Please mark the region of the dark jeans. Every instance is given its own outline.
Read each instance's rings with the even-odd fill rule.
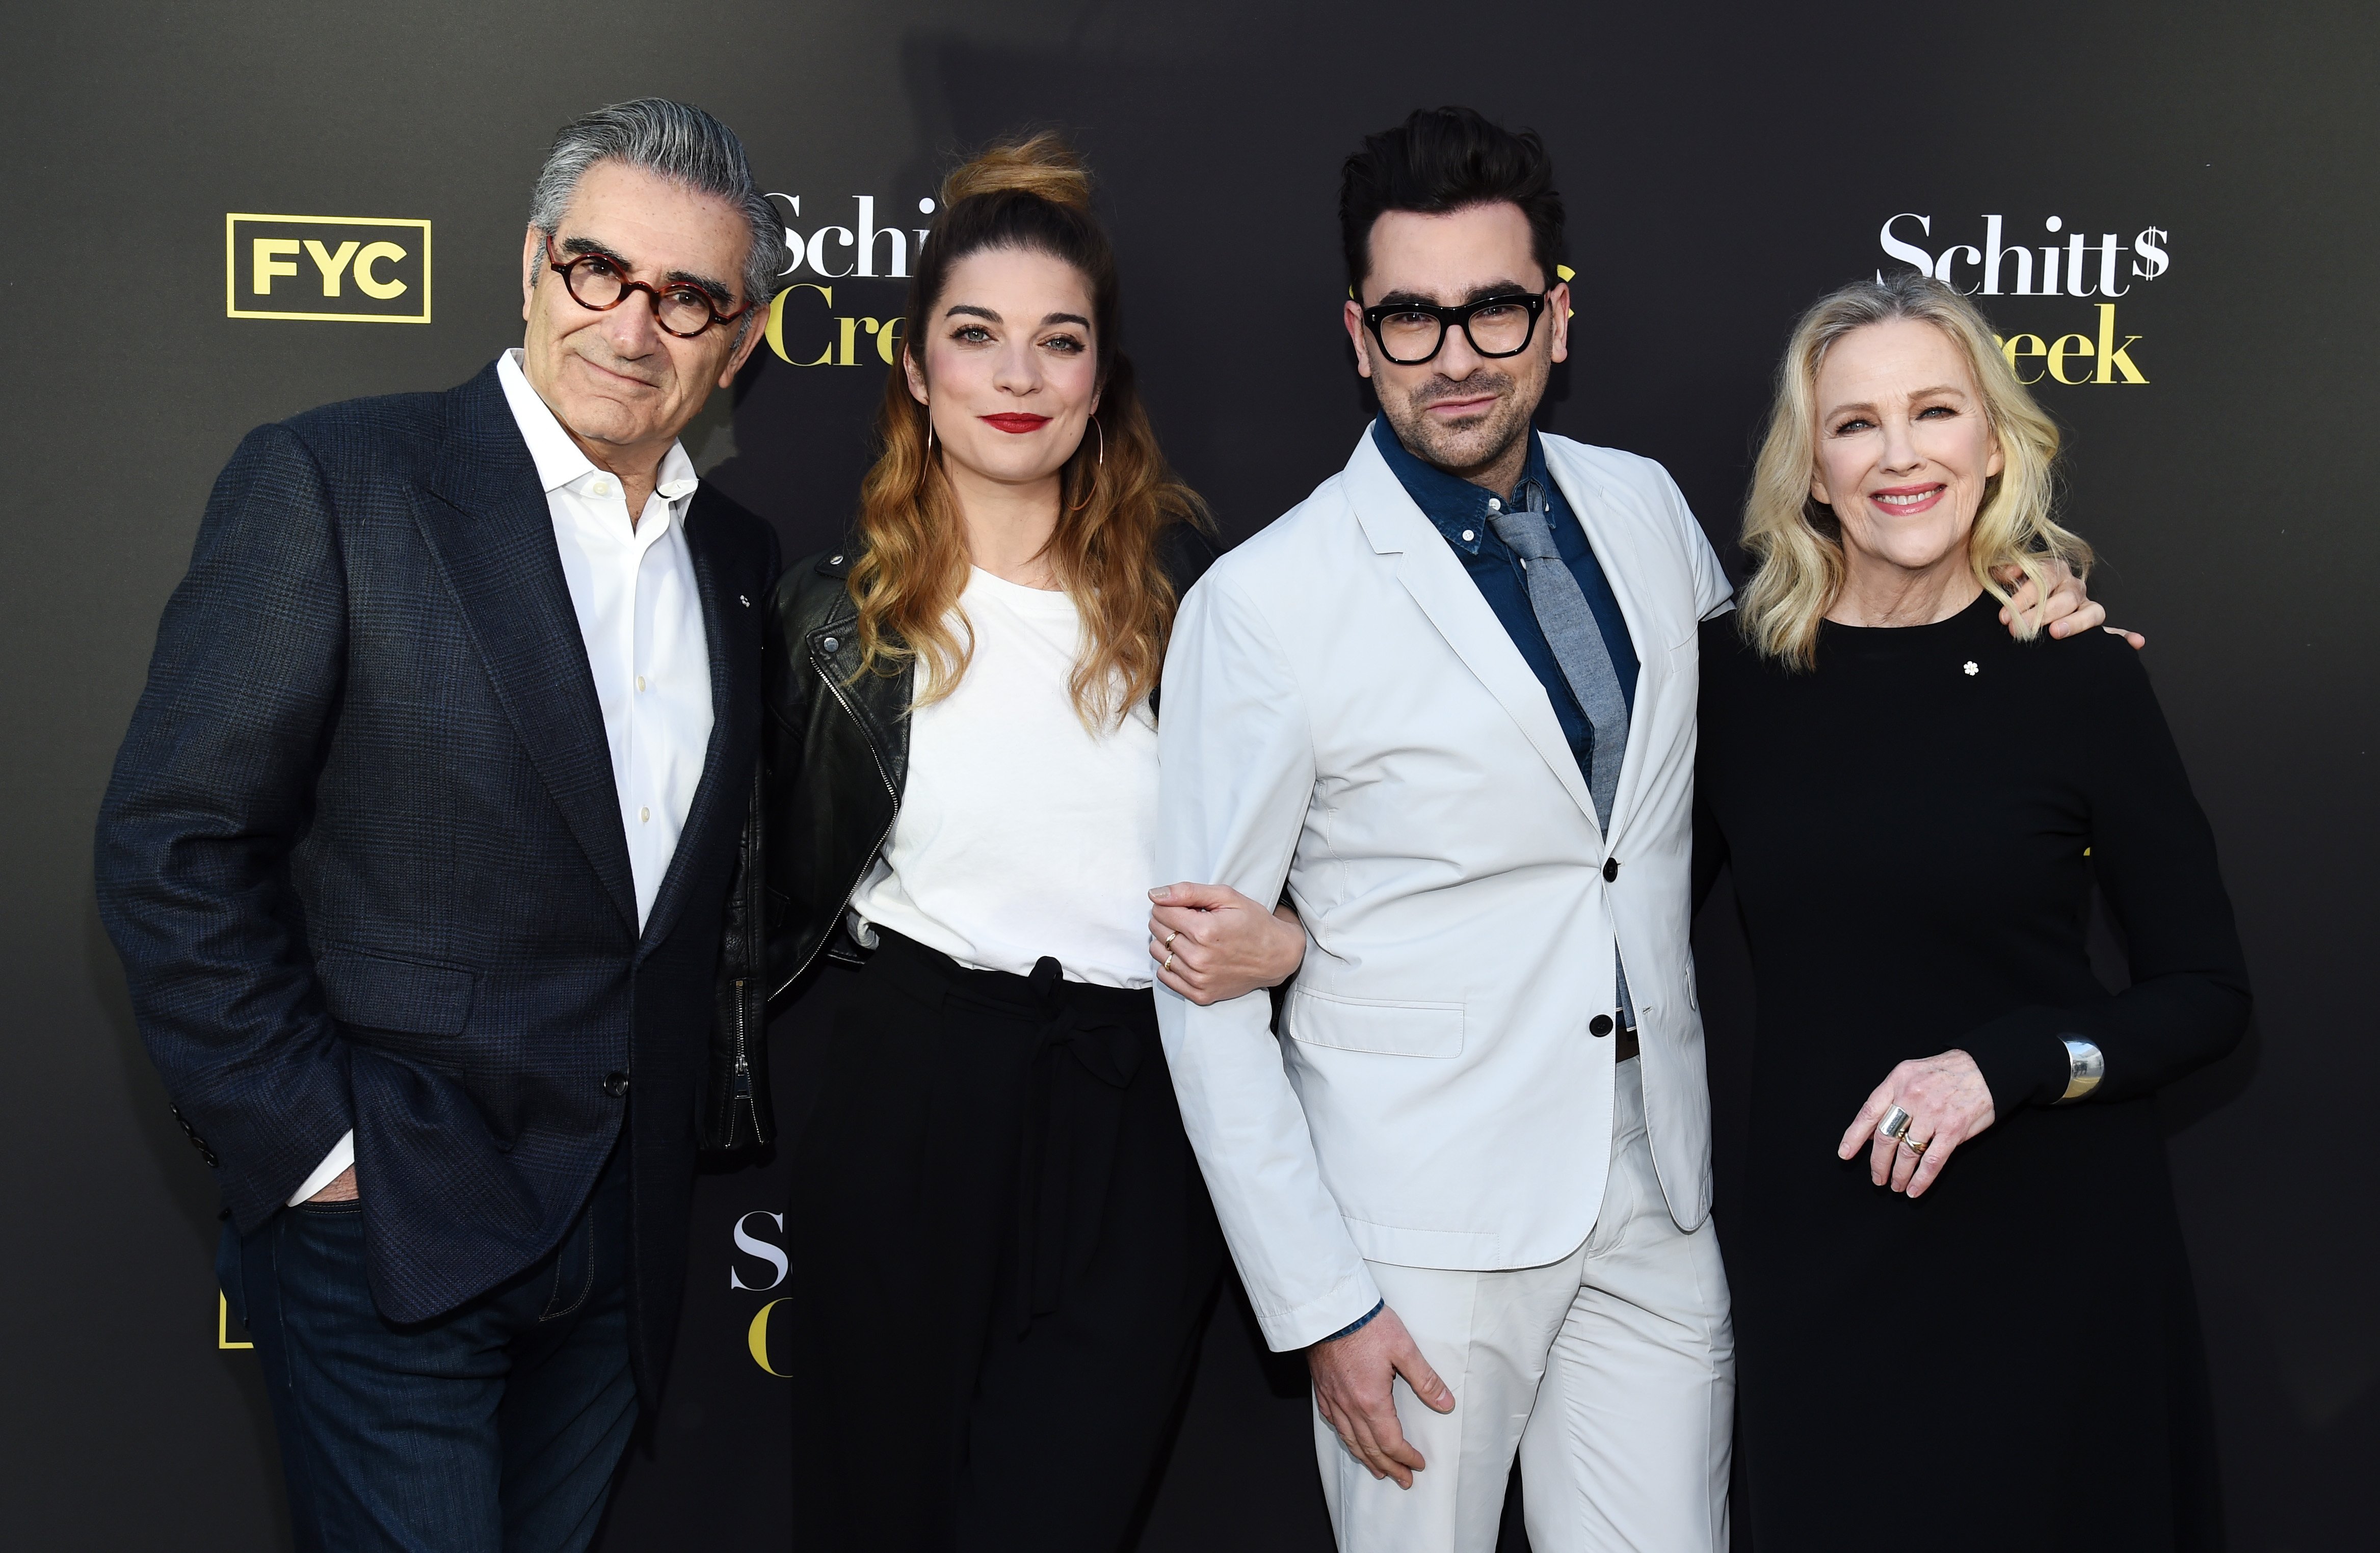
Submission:
[[[1149,993],[1062,981],[1052,959],[1029,977],[971,969],[881,928],[882,941],[837,1024],[818,1103],[797,1146],[787,1235],[798,1247],[786,1310],[806,1384],[795,1404],[795,1547],[821,1553],[1115,1553],[1143,1508],[1187,1387],[1204,1315],[1220,1277],[1221,1237],[1176,1106]]]
[[[617,1151],[558,1250],[512,1280],[442,1318],[405,1328],[387,1323],[375,1310],[365,1278],[365,1222],[359,1202],[285,1208],[244,1238],[225,1228],[217,1272],[231,1306],[253,1337],[268,1384],[300,1553],[575,1553],[590,1543],[638,1410],[627,1350],[626,1243],[629,1171]]]

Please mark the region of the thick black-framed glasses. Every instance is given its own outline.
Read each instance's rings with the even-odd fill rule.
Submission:
[[[573,299],[591,310],[609,310],[620,305],[633,292],[642,292],[650,298],[658,326],[674,336],[692,339],[714,325],[734,322],[751,310],[751,305],[722,314],[709,293],[689,282],[672,282],[660,288],[626,278],[615,259],[600,251],[587,252],[564,261],[548,236],[545,248],[549,263],[561,279]]]
[[[1450,308],[1416,301],[1390,302],[1363,309],[1364,322],[1389,360],[1399,365],[1419,365],[1432,360],[1442,347],[1448,328],[1462,328],[1474,352],[1486,358],[1508,358],[1525,350],[1533,339],[1536,324],[1546,304],[1547,295],[1519,293],[1495,296]]]

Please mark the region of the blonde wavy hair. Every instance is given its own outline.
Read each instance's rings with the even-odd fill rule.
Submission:
[[[1080,159],[1052,132],[992,147],[951,173],[941,187],[940,208],[909,287],[907,312],[913,329],[931,316],[955,263],[986,249],[1016,249],[1045,253],[1080,271],[1091,292],[1100,394],[1096,425],[1061,470],[1060,516],[1048,547],[1052,570],[1081,615],[1086,640],[1068,686],[1076,712],[1087,728],[1111,727],[1155,689],[1179,600],[1163,566],[1160,538],[1176,523],[1212,532],[1201,498],[1172,475],[1137,394],[1131,362],[1119,349],[1118,271],[1107,236],[1090,211],[1091,180]],[[973,639],[958,604],[971,566],[962,522],[930,440],[929,412],[910,393],[903,361],[894,362],[876,419],[878,456],[863,482],[856,530],[861,552],[848,576],[863,672],[892,675],[920,669],[913,708],[938,701],[954,690],[971,661]]]
[[[1817,443],[1816,381],[1828,349],[1855,330],[1898,319],[1922,321],[1937,328],[1961,349],[2003,455],[2003,470],[1988,480],[1967,540],[1967,560],[1979,585],[2006,604],[2011,597],[1994,574],[2012,566],[2046,599],[2048,563],[2062,561],[2079,576],[2086,573],[2093,554],[2086,542],[2054,521],[2055,470],[2061,435],[2017,377],[1998,351],[1989,323],[1968,299],[1932,278],[1911,272],[1883,280],[1854,283],[1817,301],[1799,320],[1778,371],[1774,401],[1745,504],[1741,543],[1757,564],[1738,609],[1738,630],[1763,655],[1799,672],[1812,669],[1821,623],[1840,594],[1847,574],[1839,518],[1812,494]],[[2017,618],[2017,635],[2029,640],[2041,628],[2037,610]]]

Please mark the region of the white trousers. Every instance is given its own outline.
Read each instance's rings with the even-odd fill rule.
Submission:
[[[1587,1242],[1557,1264],[1514,1270],[1466,1271],[1369,1264],[1381,1292],[1457,1400],[1444,1415],[1421,1405],[1401,1377],[1393,1385],[1401,1427],[1428,1462],[1409,1490],[1373,1477],[1316,1412],[1316,1438],[1323,1486],[1341,1553],[1492,1553],[1516,1449],[1524,1474],[1526,1529],[1535,1553],[1722,1553],[1729,1544],[1728,1504],[1735,1357],[1727,1287],[1713,1225],[1685,1234],[1671,1219],[1656,1176],[1645,1132],[1638,1061],[1631,1060],[1617,1074],[1611,1162],[1606,1195]]]

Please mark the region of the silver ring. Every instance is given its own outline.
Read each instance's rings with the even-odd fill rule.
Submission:
[[[1894,1104],[1887,1112],[1877,1126],[1878,1135],[1898,1141],[1904,1137],[1912,1124],[1913,1118],[1905,1109]]]

